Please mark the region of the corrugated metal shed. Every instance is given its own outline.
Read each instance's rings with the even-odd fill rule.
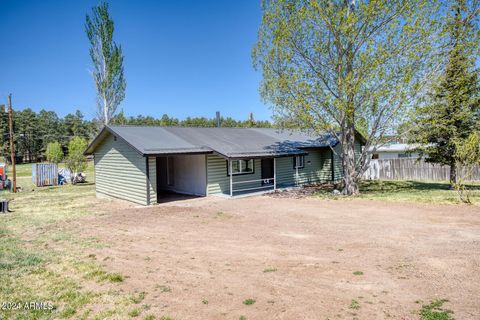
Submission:
[[[337,140],[328,133],[320,136],[297,130],[295,131],[272,129],[246,128],[205,128],[171,127],[135,126],[108,126],[103,130],[86,150],[86,154],[92,154],[97,146],[106,136],[109,132],[115,136],[120,138],[143,155],[179,154],[198,153],[217,153],[227,158],[276,157],[306,154],[303,148],[312,148],[325,147],[337,144]]]
[[[58,167],[56,164],[46,163],[37,163],[32,165],[32,180],[34,184],[38,187],[49,186],[54,186],[58,185]]]

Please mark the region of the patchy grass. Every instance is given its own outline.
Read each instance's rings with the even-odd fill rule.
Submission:
[[[136,308],[128,312],[128,315],[131,317],[138,317],[140,314],[140,310]]]
[[[94,211],[96,201],[93,183],[39,188],[25,188],[31,181],[31,164],[18,166],[18,183],[25,191],[16,194],[2,193],[1,197],[12,199],[11,207],[14,212],[0,216],[0,301],[10,301],[18,303],[33,302],[44,303],[53,307],[40,310],[0,310],[0,319],[55,319],[59,318],[84,319],[109,319],[126,318],[132,302],[127,298],[130,293],[120,291],[116,284],[125,280],[123,275],[106,269],[97,262],[96,255],[87,250],[107,246],[94,237],[83,237],[67,230],[62,226],[79,218],[102,213]],[[100,310],[93,306],[105,306]]]
[[[444,303],[448,302],[448,300],[444,299],[433,300],[430,304],[426,305],[423,305],[420,314],[422,320],[451,320],[453,319],[452,315],[454,313],[450,310],[444,309],[442,308]]]
[[[252,305],[257,301],[253,299],[251,299],[250,298],[245,300],[244,299],[243,304],[248,305]]]
[[[275,268],[267,268],[262,271],[265,273],[275,272],[278,270]]]
[[[360,309],[360,305],[359,302],[353,299],[352,299],[351,303],[349,307],[351,309],[356,310]]]
[[[365,274],[361,271],[356,271],[352,273],[354,274],[352,275],[356,275],[359,276]]]
[[[104,279],[105,279],[109,281],[114,283],[117,282],[123,282],[124,278],[120,273],[107,273]]]
[[[139,292],[141,293],[131,295],[130,299],[134,304],[138,304],[144,300],[145,296],[145,292]]]
[[[95,262],[89,261],[82,262],[76,264],[74,268],[81,274],[82,274],[84,279],[89,280],[93,280],[99,283],[105,282],[107,281],[112,283],[121,282],[125,279],[121,274],[117,273],[110,273],[106,271],[99,265]]]
[[[462,204],[455,190],[450,190],[450,186],[448,182],[430,181],[415,181],[407,180],[403,181],[391,180],[377,180],[373,181],[362,181],[360,185],[360,194],[359,198],[375,200],[392,201],[425,203],[438,204]],[[341,195],[332,195],[332,189],[324,188],[315,192],[314,195],[319,197],[333,199],[350,199]],[[480,184],[469,184],[467,188],[472,189],[471,199],[473,204],[480,204]]]

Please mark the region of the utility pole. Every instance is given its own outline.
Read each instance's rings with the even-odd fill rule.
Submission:
[[[11,99],[11,95],[10,93],[8,97],[9,111],[9,132],[10,148],[11,158],[12,172],[13,178],[12,176],[13,189],[12,189],[15,194],[16,192],[16,178],[15,157],[14,146],[13,125],[13,113]]]

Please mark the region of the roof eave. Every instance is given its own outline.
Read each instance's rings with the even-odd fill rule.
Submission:
[[[89,145],[86,150],[85,149],[84,155],[89,155],[93,154],[96,148],[105,138],[105,132],[107,132],[119,138],[128,145],[136,151],[143,156],[144,152],[135,147],[120,135],[107,125],[105,125],[100,132]]]
[[[162,157],[160,156],[179,155],[196,155],[207,154],[211,154],[215,151],[209,150],[203,150],[201,151],[178,151],[160,152],[162,153],[156,152],[148,152],[144,153],[144,156],[155,156]]]

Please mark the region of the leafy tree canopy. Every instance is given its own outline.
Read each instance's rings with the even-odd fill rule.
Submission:
[[[63,160],[64,155],[61,144],[58,142],[49,142],[47,146],[45,154],[48,161],[52,163],[58,164],[59,163]]]
[[[83,171],[87,168],[87,160],[84,154],[87,147],[87,140],[81,137],[75,137],[68,143],[68,154],[66,160],[66,166],[74,175]]]
[[[411,106],[423,84],[432,59],[432,41],[434,41],[436,2],[427,0],[265,0],[262,2],[263,16],[258,35],[258,41],[253,51],[254,66],[262,72],[261,95],[265,101],[272,104],[274,112],[287,123],[315,130],[328,130],[341,141],[343,148],[340,154],[344,175],[344,194],[358,194],[358,182],[368,165],[368,147],[375,144],[387,132],[391,131],[400,120],[406,108]],[[359,160],[354,157],[354,139],[357,130],[366,135],[367,144]]]
[[[124,73],[123,62],[124,58],[121,46],[113,41],[114,23],[110,16],[108,8],[108,3],[104,2],[92,8],[92,14],[86,16],[85,30],[91,45],[89,52],[94,67],[92,74],[97,91],[97,112],[98,118],[104,124],[109,124],[110,120],[117,111],[118,107],[125,97],[126,81],[124,77]]]

